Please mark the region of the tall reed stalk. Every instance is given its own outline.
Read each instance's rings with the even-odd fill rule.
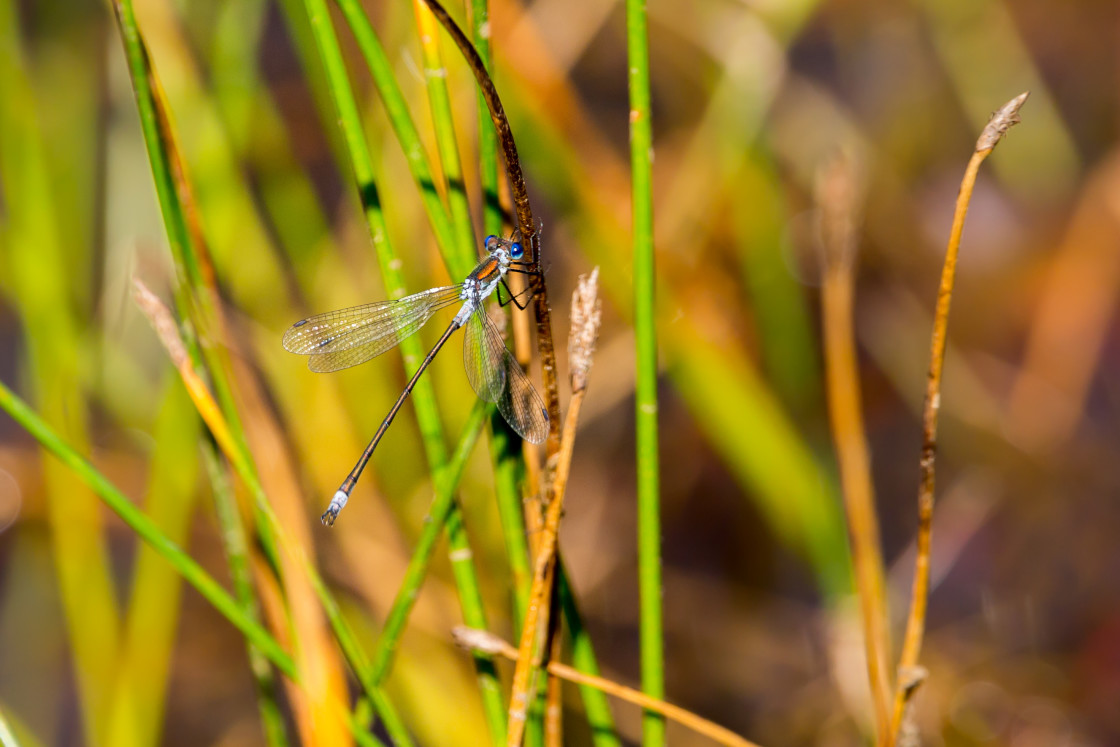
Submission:
[[[640,602],[640,648],[642,689],[651,697],[664,700],[664,654],[663,647],[659,456],[658,451],[658,359],[655,292],[656,282],[653,236],[652,183],[652,139],[648,29],[645,0],[627,0],[626,6],[630,109],[630,133],[634,315],[637,372],[636,389],[638,563]],[[647,710],[643,717],[643,743],[655,747],[665,743],[665,720],[663,715]]]

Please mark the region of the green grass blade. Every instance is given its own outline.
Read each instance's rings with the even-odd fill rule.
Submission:
[[[492,406],[479,399],[469,415],[454,455],[437,482],[436,496],[430,508],[423,532],[418,540],[380,637],[373,652],[372,675],[374,683],[380,683],[387,674],[411,610],[427,572],[428,565],[444,525],[453,509],[455,491],[469,455],[481,431],[484,418]]]
[[[655,278],[652,202],[652,139],[647,18],[644,0],[626,0],[629,75],[632,216],[633,232],[634,319],[637,369],[636,386],[638,541],[638,566],[640,601],[640,641],[642,690],[653,697],[664,699],[664,661],[661,598],[662,592],[660,546],[660,504],[657,403],[658,359],[656,332]],[[643,716],[643,744],[657,747],[665,742],[665,718],[647,710]]]
[[[158,87],[147,49],[137,24],[131,0],[118,0],[114,6],[127,59],[145,144],[171,252],[182,284],[177,295],[180,313],[193,321],[196,329],[209,330],[216,326],[217,320],[213,305],[213,288],[203,268],[209,265],[209,260],[199,255],[203,248],[194,245],[175,172],[182,173],[181,159],[176,149],[167,112],[161,109]],[[225,375],[225,352],[214,345],[214,335],[202,335],[212,343],[205,349],[200,347],[194,335],[189,334],[188,345],[196,369],[208,371],[238,451],[233,460],[241,473],[251,472],[247,443],[239,422],[230,384]],[[260,703],[266,734],[272,743],[281,745],[279,709],[274,688],[262,684],[268,677],[261,672],[260,655],[250,653],[250,662],[258,682],[257,698],[272,698],[274,702]],[[272,560],[277,556],[270,533],[262,532],[260,538],[263,549]],[[256,623],[255,615],[247,611],[248,618]],[[230,568],[236,578],[237,568]]]
[[[65,213],[57,202],[49,165],[53,154],[39,124],[41,94],[34,89],[30,65],[19,38],[20,23],[15,2],[0,2],[0,186],[4,196],[0,281],[20,316],[26,343],[26,373],[34,398],[46,418],[81,448],[88,442],[84,376],[86,342],[75,296],[82,282],[71,250],[64,246],[61,232]],[[43,463],[48,526],[80,706],[85,741],[92,745],[104,744],[116,666],[120,623],[102,516],[96,499],[68,472],[48,459]]]
[[[318,574],[313,574],[311,578],[322,603],[336,637],[347,659],[351,664],[368,700],[379,716],[394,745],[401,747],[412,747],[412,739],[395,708],[380,687],[364,651],[357,642],[357,638],[343,616],[341,610]],[[355,712],[361,712],[365,708],[360,705]]]
[[[527,609],[532,575],[520,487],[523,464],[519,440],[510,431],[502,416],[495,412],[490,419],[490,452],[494,467],[495,493],[506,553],[511,575],[514,631],[519,635],[521,622]]]
[[[582,617],[561,558],[557,563],[557,590],[561,609],[570,632],[573,666],[582,673],[599,676],[600,670],[590,637],[582,622]],[[616,731],[607,695],[601,689],[580,685],[580,691],[589,725],[592,731],[592,739],[596,747],[621,747],[622,742]]]
[[[435,186],[433,172],[416,126],[411,117],[405,100],[382,45],[363,8],[358,0],[335,0],[345,19],[369,68],[386,114],[403,151],[420,194],[441,251],[445,258],[456,256],[456,240],[452,222]],[[453,273],[465,275],[473,267],[469,261],[465,265],[461,261],[448,264]],[[469,246],[474,247],[473,238]]]
[[[164,535],[157,525],[85,459],[72,448],[31,409],[4,384],[0,382],[0,407],[66,466],[136,533],[141,540],[148,544],[254,645],[284,674],[298,683],[299,675],[293,661],[264,627],[254,620],[229,593],[179,546]],[[362,744],[381,744],[378,740],[365,733],[363,725],[351,718],[347,721],[353,734]]]
[[[181,586],[178,575],[148,544],[141,544],[137,551],[132,592],[126,617],[117,679],[109,721],[107,744],[159,745],[172,656],[179,619]],[[146,509],[152,520],[170,541],[180,546],[186,541],[195,511],[199,467],[197,453],[197,444],[200,433],[197,416],[181,384],[169,377],[162,406],[156,419],[154,436],[156,445],[151,464]]]
[[[520,486],[524,469],[519,441],[499,413],[491,415],[490,441],[491,457],[494,464],[495,493],[512,580],[513,617],[515,637],[520,636],[520,624],[528,604],[531,573]],[[497,139],[484,96],[478,91],[478,128],[479,171],[483,197],[482,213],[484,234],[497,235],[502,232],[503,216],[499,199],[499,171]],[[489,40],[489,16],[487,0],[470,0],[470,22],[474,45],[486,69],[491,72],[492,64]]]
[[[687,309],[687,296],[681,287],[667,279],[656,288],[663,311],[660,344],[675,391],[684,400],[702,433],[739,483],[744,497],[755,503],[777,536],[810,564],[820,590],[829,597],[851,590],[845,524],[827,473],[793,419],[777,401],[745,348],[724,336],[717,338],[710,329],[696,326],[692,315],[670,318],[668,310]],[[589,263],[602,266],[602,285],[625,318],[634,296],[627,259],[622,250],[628,244],[624,226],[596,200],[588,201],[584,194],[596,175],[572,152],[543,106],[518,113],[527,118],[535,137],[526,141],[527,157],[552,168],[541,182],[552,200],[574,212],[573,225],[579,227],[574,244],[583,251]],[[751,429],[742,430],[743,417],[750,418]],[[555,152],[566,153],[563,158],[552,156]],[[527,96],[511,100],[530,100]]]
[[[158,113],[149,57],[139,30],[131,0],[113,0],[133,84],[138,113],[160,206],[172,255],[179,275],[191,287],[203,287],[202,271],[195,254],[188,250],[190,242],[188,226],[177,195],[170,158],[167,152]]]
[[[139,509],[83,457],[79,454],[4,384],[0,382],[0,407],[66,466],[135,532],[143,541],[147,543],[224,616],[251,641],[258,646],[279,669],[289,676],[295,675],[291,659],[265,629],[249,618],[229,593],[184,551],[167,537],[152,520]]]
[[[248,544],[238,505],[224,466],[215,447],[207,442],[203,448],[213,496],[218,524],[235,595],[246,615],[259,624],[260,616],[251,572]],[[266,743],[272,747],[280,747],[289,743],[283,716],[278,704],[277,684],[263,655],[255,646],[249,645],[247,651],[257,693],[257,702]]]
[[[225,351],[215,348],[208,357],[211,380],[234,440],[234,450],[227,455],[239,476],[249,488],[254,500],[257,530],[265,552],[276,570],[284,576],[282,559],[277,554],[273,539],[284,534],[265,496],[234,405]],[[138,97],[143,90],[157,118],[156,129],[144,132],[160,139],[154,143],[149,142],[149,153],[160,165],[154,172],[172,174],[172,187],[187,192],[189,184],[175,185],[172,165],[177,161],[169,123],[158,119],[161,114],[154,87],[147,79],[151,69],[139,33],[133,29],[139,53],[136,57],[144,65],[133,70],[134,78],[144,79],[148,86],[137,85]],[[202,275],[187,279],[193,298],[202,309],[203,323],[221,325],[209,301],[213,296],[213,289]],[[294,558],[297,567],[308,577],[329,617],[337,606],[314,569],[303,555],[297,551]],[[168,233],[185,231],[187,225],[180,192],[174,188],[164,203]],[[361,668],[358,646],[347,629],[340,626],[337,616],[330,621],[355,671]],[[283,739],[278,709],[274,703],[261,703],[267,736],[276,744]],[[178,242],[187,259],[183,264],[201,266],[210,262],[197,254],[204,248],[192,242],[190,232],[179,233]],[[386,710],[383,716],[388,723],[395,724],[399,722],[389,710],[388,700],[381,693],[371,693],[371,698]],[[258,693],[268,698],[274,690],[258,666],[253,666],[258,678]],[[248,578],[242,577],[240,585],[242,603],[251,609],[252,589]],[[246,563],[236,547],[229,545],[232,571],[238,577],[238,567]],[[121,15],[123,28],[128,29],[135,21],[125,8]],[[235,512],[226,510],[227,524],[236,518]],[[232,525],[227,538],[237,533]]]
[[[478,137],[479,171],[483,200],[483,225],[485,234],[497,234],[502,230],[503,218],[499,193],[499,172],[497,135],[494,131],[485,99],[480,90],[477,95],[479,112]],[[471,0],[469,7],[472,38],[476,50],[486,70],[493,76],[493,68],[490,46],[490,28],[488,0]]]
[[[470,269],[477,256],[475,231],[473,227],[447,84],[447,72],[439,46],[442,35],[438,23],[422,0],[413,0],[421,49],[421,65],[427,88],[429,103],[449,206],[457,240],[454,254],[456,261],[448,265],[456,276],[464,276]]]

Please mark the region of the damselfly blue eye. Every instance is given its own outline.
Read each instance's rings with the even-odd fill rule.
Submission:
[[[513,242],[510,247],[510,254],[512,259],[517,260],[521,259],[524,253],[524,249],[522,245],[518,242]]]
[[[490,235],[485,238],[484,242],[484,246],[487,251],[493,251],[498,241],[497,237],[494,235]]]

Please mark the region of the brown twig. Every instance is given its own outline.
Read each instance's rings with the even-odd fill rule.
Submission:
[[[533,537],[545,534],[541,524],[542,506],[550,506],[555,494],[553,470],[561,450],[560,410],[551,317],[541,260],[541,240],[532,212],[527,190],[511,128],[496,88],[483,62],[467,37],[437,0],[423,0],[445,28],[465,58],[475,77],[488,108],[502,149],[521,238],[530,248],[538,274],[532,276],[537,326],[537,343],[540,356],[546,407],[550,420],[549,435],[545,445],[545,463],[542,475],[534,446],[526,446],[526,458],[532,495],[537,497],[526,504],[526,516],[534,558],[539,556],[543,543],[533,543]],[[524,715],[529,682],[529,671],[520,678],[516,677],[510,708],[511,718],[516,711]],[[511,722],[509,734],[516,732],[518,745],[524,724],[524,718]],[[530,602],[521,634],[535,628],[529,619],[532,606]],[[526,657],[526,666],[531,666],[532,657]],[[524,690],[517,689],[518,682],[526,686]]]
[[[599,689],[608,694],[647,710],[656,712],[718,743],[732,747],[758,747],[758,745],[726,729],[685,709],[651,697],[640,691],[594,675],[588,675],[558,661],[550,661],[547,665],[548,673],[558,678]],[[491,633],[460,626],[453,629],[452,634],[457,644],[468,650],[504,657],[515,662],[519,661],[519,652],[506,641]]]
[[[549,504],[534,558],[533,582],[521,634],[518,657],[514,675],[510,705],[507,745],[515,747],[520,744],[527,715],[528,704],[533,697],[532,674],[535,665],[534,654],[540,630],[548,625],[557,536],[570,469],[577,423],[584,398],[595,345],[601,320],[600,301],[598,297],[598,268],[588,276],[582,277],[573,295],[569,344],[569,363],[573,395],[567,413],[552,488],[553,499]]]
[[[826,376],[830,417],[851,540],[853,564],[861,612],[869,682],[875,714],[876,734],[880,740],[889,728],[890,718],[890,680],[887,673],[889,645],[883,564],[862,409],[852,321],[854,282],[852,270],[857,241],[856,226],[863,196],[854,165],[849,156],[839,154],[818,174],[817,195],[823,253],[822,322],[824,333]]]
[[[932,514],[933,510],[937,422],[939,410],[941,381],[947,337],[946,333],[956,266],[964,223],[979,167],[1009,128],[1020,121],[1019,111],[1029,94],[1025,92],[1007,103],[993,115],[978,140],[962,181],[957,201],[938,293],[931,342],[931,355],[923,415],[923,442],[920,460],[920,477],[915,569],[911,602],[898,670],[900,674],[917,668],[923,638],[929,586]],[[895,693],[890,730],[885,741],[887,747],[893,745],[907,703],[917,687],[903,688],[901,682]]]
[[[534,220],[516,146],[508,120],[496,88],[480,57],[471,42],[437,0],[424,0],[433,14],[443,25],[465,58],[474,75],[489,109],[505,159],[512,198],[522,238],[530,246],[537,269],[541,268],[540,236]],[[542,273],[533,277],[537,326],[537,342],[541,360],[542,376],[547,410],[550,418],[550,430],[546,448],[546,459],[550,459],[559,451],[560,433],[560,411],[554,346],[551,325],[551,317],[544,277]]]

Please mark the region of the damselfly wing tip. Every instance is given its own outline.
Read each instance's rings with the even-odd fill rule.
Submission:
[[[302,330],[300,328],[308,322],[308,319],[303,319],[294,324],[286,330],[282,340],[282,345],[287,351],[303,355],[304,351],[300,349],[301,345]]]
[[[538,445],[544,442],[548,436],[550,419],[546,409],[541,406],[540,410],[542,418],[542,427],[532,434],[531,442]]]

